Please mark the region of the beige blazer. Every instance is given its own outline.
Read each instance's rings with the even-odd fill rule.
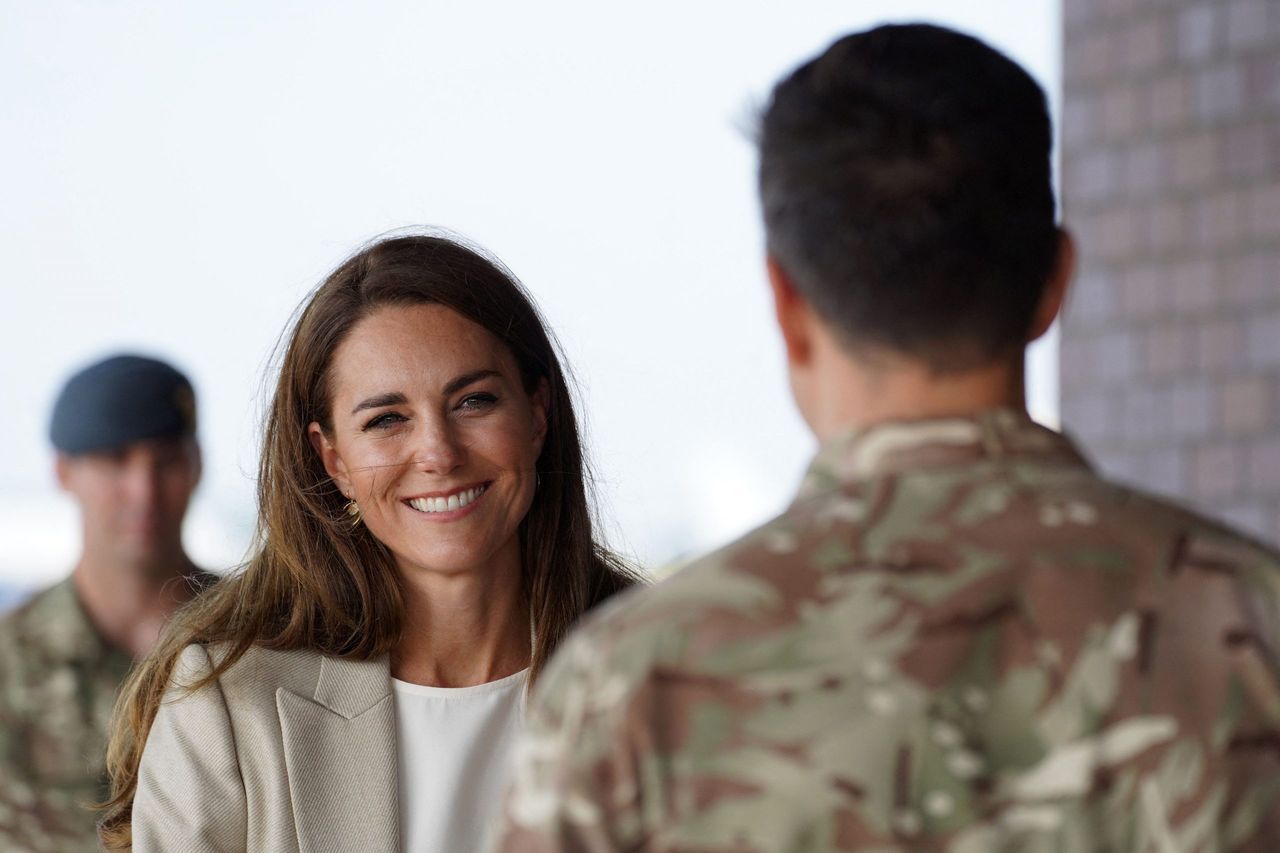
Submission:
[[[208,688],[187,695],[178,688],[212,671],[210,653],[201,645],[184,649],[170,691],[153,724],[143,752],[132,818],[134,850],[143,853],[250,851],[298,853],[357,850],[373,853],[400,853],[396,721],[387,659],[362,662],[339,660],[308,651],[276,651],[254,648]]]

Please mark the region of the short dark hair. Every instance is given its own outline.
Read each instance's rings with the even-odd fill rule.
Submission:
[[[1051,169],[1052,130],[1044,92],[1021,66],[977,39],[935,25],[887,25],[842,38],[777,84],[761,119],[759,181],[769,253],[846,344],[881,346],[924,361],[936,372],[962,370],[1019,354],[1027,341],[1036,306],[1057,260],[1058,243]]]

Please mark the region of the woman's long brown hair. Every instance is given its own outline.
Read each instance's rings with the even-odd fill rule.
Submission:
[[[180,654],[189,643],[220,644],[221,654],[211,675],[188,689],[201,689],[230,668],[252,647],[313,650],[331,656],[366,659],[392,652],[400,637],[403,603],[391,554],[363,526],[353,526],[343,513],[345,502],[307,440],[307,427],[313,420],[330,429],[329,375],[332,355],[353,326],[376,307],[427,303],[446,306],[488,330],[512,350],[530,393],[545,378],[550,390],[547,437],[537,464],[540,486],[519,531],[525,587],[534,631],[530,678],[535,678],[573,623],[592,606],[635,581],[635,574],[595,541],[586,484],[587,472],[566,377],[545,324],[524,289],[503,266],[453,238],[434,235],[388,237],[365,248],[340,265],[308,298],[289,333],[265,427],[258,486],[259,518],[254,549],[243,568],[218,582],[173,616],[155,649],[130,673],[117,704],[106,758],[112,790],[99,831],[107,850],[130,850],[132,808],[142,750]]]

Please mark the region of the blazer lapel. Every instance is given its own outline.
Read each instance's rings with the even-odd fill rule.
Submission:
[[[275,697],[282,730],[285,762],[300,851],[306,853],[355,848],[372,853],[400,853],[396,721],[387,660],[353,661],[324,657],[313,697],[304,697],[280,687]]]

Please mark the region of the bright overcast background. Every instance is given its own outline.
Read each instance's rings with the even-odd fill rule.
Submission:
[[[884,21],[931,20],[978,34],[1022,62],[1059,100],[1059,0],[924,0],[576,2],[137,2],[133,0],[4,0],[0,40],[0,165],[4,335],[0,337],[0,448],[0,586],[31,587],[69,571],[79,547],[75,507],[55,490],[45,429],[53,397],[64,376],[89,360],[124,349],[170,358],[193,377],[200,403],[205,475],[186,529],[193,556],[217,570],[240,561],[255,514],[253,481],[270,352],[298,300],[354,247],[388,229],[418,224],[445,225],[487,246],[517,273],[538,299],[577,374],[607,541],[651,567],[727,539],[785,506],[814,447],[790,401],[762,272],[762,238],[754,197],[755,154],[746,133],[773,80],[844,33]],[[1051,342],[1031,359],[1032,413],[1051,423],[1057,419],[1056,357]]]

